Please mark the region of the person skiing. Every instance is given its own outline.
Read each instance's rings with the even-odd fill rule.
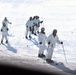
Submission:
[[[1,42],[3,45],[3,41],[5,37],[6,43],[8,43],[8,37],[7,39],[8,30],[9,30],[6,25],[5,22],[1,28],[2,36]]]
[[[33,22],[32,17],[30,17],[28,21],[26,23],[26,31],[25,38],[28,39],[27,35],[28,37],[28,32],[29,34],[29,38],[31,39],[32,30]]]
[[[39,16],[34,16],[33,22],[34,26],[34,35],[37,35],[39,32],[40,23],[44,22],[39,20]]]
[[[33,18],[33,22],[32,31],[32,34],[34,34],[34,32],[35,20],[36,16],[33,16],[32,20]]]
[[[61,43],[57,35],[57,29],[54,29],[52,33],[52,34],[49,35],[47,39],[48,47],[48,49],[46,55],[46,62],[51,63],[49,62],[54,62],[52,59],[53,52],[55,47],[56,43],[60,44],[64,44],[63,43],[62,41]]]
[[[45,28],[43,26],[41,29],[41,32],[39,32],[38,37],[39,48],[38,57],[45,57],[44,52],[46,39],[47,38],[45,32]]]
[[[2,22],[2,26],[3,25],[5,24],[7,27],[5,28],[8,28],[8,23],[9,24],[13,24],[10,22],[9,21],[6,16]]]
[[[5,23],[8,28],[8,24],[12,24],[12,23],[8,21],[7,17],[6,16],[2,22],[2,25]]]

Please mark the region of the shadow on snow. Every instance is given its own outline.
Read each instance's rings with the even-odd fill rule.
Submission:
[[[34,45],[36,45],[39,49],[38,41],[35,39],[29,39],[30,41],[34,43]],[[45,46],[45,50],[47,50],[47,48],[49,47]]]
[[[58,68],[67,73],[74,74],[76,74],[76,70],[72,70],[64,65],[63,63],[59,62],[58,61],[58,65],[56,65],[52,64],[52,65]],[[50,65],[51,65],[51,64],[50,64]]]
[[[65,64],[61,62],[56,62],[55,60],[54,63],[48,63],[48,64],[50,64],[50,65],[54,66],[60,69],[60,70],[62,70],[63,72],[70,73],[70,74],[74,74],[75,75],[76,74],[76,70],[71,70],[71,69],[65,66]],[[46,58],[40,58],[43,59],[45,62]],[[66,63],[67,65],[68,63]],[[47,63],[47,62],[46,63]]]
[[[9,50],[15,53],[17,53],[17,50],[9,44],[5,45],[5,44],[3,45]]]

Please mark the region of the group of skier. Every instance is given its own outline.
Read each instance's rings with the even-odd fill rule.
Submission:
[[[62,44],[64,43],[60,41],[57,35],[57,29],[54,29],[52,33],[47,37],[45,32],[45,28],[43,27],[42,26],[41,31],[39,31],[40,23],[44,22],[39,20],[39,16],[35,16],[32,18],[31,16],[29,19],[26,23],[26,33],[25,38],[28,39],[27,35],[28,36],[29,35],[30,40],[32,38],[31,35],[32,34],[39,36],[38,37],[38,42],[39,48],[38,57],[42,58],[45,57],[46,57],[46,60],[48,63],[53,62],[52,57],[55,46],[56,43],[61,44]],[[46,41],[48,45],[48,49],[46,55],[44,55],[44,51],[46,46]],[[29,33],[29,34],[28,35],[28,33]]]
[[[29,35],[30,40],[31,38],[31,34],[37,35],[39,32],[40,23],[44,22],[39,20],[39,16],[35,15],[37,16],[31,17],[30,17],[26,23],[26,31],[25,38],[27,39]]]
[[[39,48],[38,57],[42,58],[45,57],[46,58],[46,62],[51,63],[52,62],[53,64],[54,60],[53,62],[52,58],[53,53],[56,43],[61,44],[63,44],[63,42],[59,40],[58,36],[57,35],[57,29],[54,29],[52,33],[47,37],[46,38],[45,29],[43,26],[41,29],[41,32],[39,32],[38,37]],[[48,46],[47,51],[45,56],[44,53],[46,42]]]
[[[46,57],[46,60],[48,63],[53,62],[52,57],[53,53],[56,43],[61,44],[62,44],[64,43],[60,41],[57,35],[57,29],[54,29],[52,33],[47,37],[46,38],[45,28],[43,27],[42,26],[41,31],[39,31],[40,23],[44,22],[39,20],[39,16],[35,15],[37,16],[31,17],[29,18],[25,25],[26,25],[26,29],[25,38],[28,39],[28,35],[31,40],[31,37],[32,39],[31,34],[37,35],[35,36],[38,36],[38,42],[39,48],[38,57],[42,58],[45,57]],[[6,43],[8,43],[8,38],[7,37],[9,28],[8,27],[8,23],[11,24],[12,24],[12,23],[8,21],[7,17],[5,17],[2,23],[1,31],[2,33],[1,43],[3,44],[4,37],[6,39]],[[44,55],[45,45],[46,47],[46,41],[48,46],[46,55]]]

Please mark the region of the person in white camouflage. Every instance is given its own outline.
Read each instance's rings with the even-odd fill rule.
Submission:
[[[33,24],[33,20],[31,16],[28,21],[26,23],[26,29],[25,38],[28,39],[28,35],[31,40],[32,28]]]
[[[39,32],[38,37],[39,48],[38,57],[45,57],[44,53],[46,41],[47,38],[45,32],[45,28],[43,26],[41,29],[41,32]]]
[[[39,16],[34,16],[33,22],[34,26],[34,35],[37,35],[39,32],[40,23],[44,22],[39,20]]]
[[[3,45],[3,41],[5,37],[6,43],[8,43],[8,39],[7,34],[8,36],[8,30],[9,30],[7,26],[5,24],[5,22],[1,28],[2,35],[1,42]]]
[[[49,35],[47,39],[48,47],[48,49],[46,55],[46,61],[49,62],[47,63],[54,62],[52,59],[53,52],[55,47],[56,43],[61,44],[62,44],[64,43],[60,41],[57,35],[57,29],[54,29],[52,33],[52,34]]]
[[[7,28],[8,28],[8,24],[13,24],[10,22],[9,21],[6,16],[5,18],[4,16],[4,20],[2,21],[2,25],[4,25],[5,23],[6,27]],[[8,33],[8,32],[7,31],[7,33]]]

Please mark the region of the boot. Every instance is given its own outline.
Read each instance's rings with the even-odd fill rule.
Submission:
[[[26,39],[29,39],[27,38],[29,37],[25,36]]]
[[[3,40],[1,40],[2,45],[3,44]]]
[[[41,59],[42,55],[43,54],[38,54],[38,58],[39,56]]]
[[[46,59],[46,62],[49,63],[53,63],[54,61],[50,59]]]
[[[31,36],[28,37],[31,39]]]
[[[38,54],[38,57],[42,58],[46,56],[43,54]]]
[[[6,43],[8,43],[8,40],[6,40]]]
[[[43,55],[42,53],[42,57],[45,57],[44,53]]]
[[[35,36],[38,34],[34,33]]]

